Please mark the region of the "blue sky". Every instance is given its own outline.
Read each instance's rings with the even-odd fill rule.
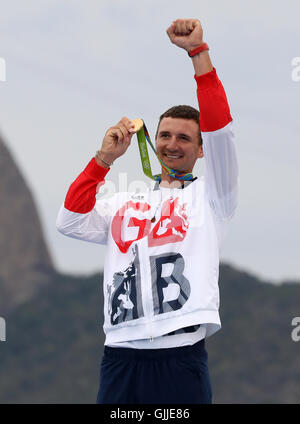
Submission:
[[[0,131],[19,165],[34,195],[54,262],[60,271],[85,274],[99,270],[104,264],[105,247],[64,237],[55,228],[56,215],[69,186],[100,147],[105,131],[123,116],[143,118],[153,139],[159,115],[174,104],[188,104],[197,107],[196,88],[192,64],[185,52],[170,43],[165,31],[173,20],[180,17],[194,17],[200,19],[204,29],[204,39],[209,44],[212,61],[225,88],[233,117],[240,172],[240,197],[239,206],[222,251],[221,260],[275,282],[285,279],[300,278],[299,256],[300,176],[299,158],[300,154],[299,132],[300,82],[292,81],[292,58],[300,56],[300,1],[248,0],[161,1],[105,0],[100,1],[34,0],[23,2],[12,0],[2,5],[0,19],[0,55],[6,62],[6,82],[0,82]],[[137,144],[134,139],[127,154],[116,162],[106,178],[119,185],[119,173],[127,172],[127,181],[143,180],[148,184],[140,165]],[[200,162],[197,166],[198,176],[204,169]],[[153,171],[160,170],[156,164]]]

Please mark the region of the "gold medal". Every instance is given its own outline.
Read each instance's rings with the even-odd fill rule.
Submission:
[[[144,123],[142,119],[138,118],[137,119],[133,119],[132,122],[133,122],[135,126],[134,128],[134,132],[137,132],[143,127]]]

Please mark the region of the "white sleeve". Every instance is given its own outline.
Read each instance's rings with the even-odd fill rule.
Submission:
[[[234,134],[232,128],[232,120],[224,127],[216,131],[206,132],[202,132],[203,142],[203,147],[205,166],[204,174],[205,188],[205,192],[209,203],[216,217],[222,220],[228,220],[232,218],[236,210],[238,199],[238,189],[239,183],[238,174],[239,172],[234,141]]]
[[[66,236],[86,241],[105,245],[107,242],[107,237],[111,218],[110,203],[107,201],[101,200],[97,200],[93,209],[87,213],[79,213],[73,212],[65,208],[63,203],[61,206],[57,217],[56,224],[57,230]]]

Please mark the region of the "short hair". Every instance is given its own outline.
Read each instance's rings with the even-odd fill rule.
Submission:
[[[199,145],[201,146],[203,142],[200,128],[199,117],[199,111],[196,109],[190,106],[186,105],[177,105],[179,106],[174,106],[169,109],[166,111],[160,116],[156,132],[155,138],[157,138],[159,126],[162,119],[167,117],[193,120],[197,123],[199,130]]]

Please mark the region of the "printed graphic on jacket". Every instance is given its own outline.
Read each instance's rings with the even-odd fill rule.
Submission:
[[[141,285],[139,261],[137,245],[132,248],[134,259],[125,270],[114,273],[112,284],[107,284],[108,300],[108,313],[110,316],[111,325],[115,325],[125,321],[136,319],[144,316],[141,293]]]
[[[149,257],[151,273],[151,283],[152,301],[150,306],[153,315],[161,314],[181,309],[190,296],[190,283],[184,275],[185,262],[181,254],[174,252],[170,252],[158,255],[154,255]],[[141,286],[141,278],[138,246],[136,243],[132,250],[134,258],[125,270],[114,273],[112,283],[107,284],[108,302],[108,312],[111,324],[116,325],[123,322],[139,318],[144,316]],[[151,302],[147,298],[146,302]]]
[[[185,238],[189,225],[188,218],[186,212],[186,203],[180,206],[178,197],[174,199],[170,197],[163,202],[160,219],[151,231],[151,219],[148,212],[152,207],[147,203],[128,201],[117,211],[112,221],[112,237],[122,253],[126,253],[131,245],[138,240],[148,236],[148,247],[160,246],[169,243],[181,242]],[[125,217],[127,209],[131,209],[131,214],[141,215],[141,211],[145,216],[144,220],[132,215],[128,221],[127,227],[134,227],[138,228],[138,233],[136,238],[132,240],[124,240],[124,235],[126,231]]]
[[[196,324],[198,325],[194,325],[182,328],[169,333],[163,335],[163,337],[167,336],[176,335],[174,334],[190,333],[195,332],[199,329],[200,325],[201,324]]]

